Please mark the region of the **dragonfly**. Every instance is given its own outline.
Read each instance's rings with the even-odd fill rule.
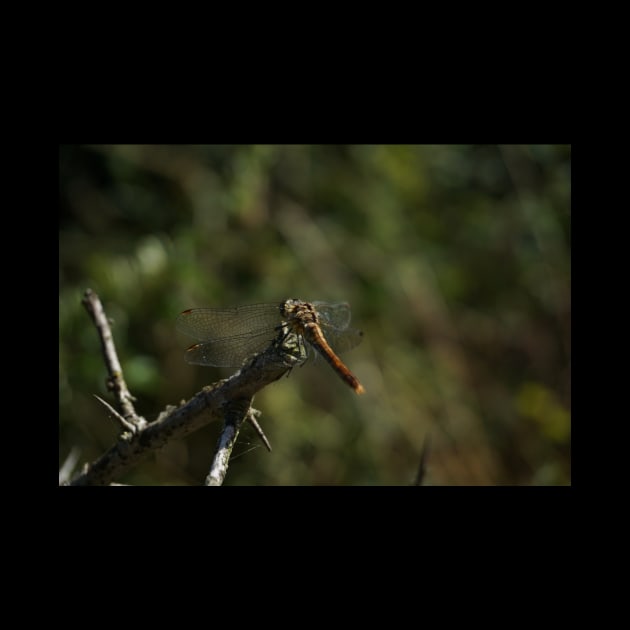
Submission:
[[[325,359],[342,380],[358,394],[364,393],[365,389],[356,377],[339,358],[335,352],[342,353],[356,347],[362,340],[363,332],[349,327],[351,316],[350,306],[346,303],[333,304],[320,301],[305,301],[297,299],[288,299],[278,303],[255,304],[223,309],[219,308],[200,308],[184,310],[177,318],[177,330],[199,341],[186,349],[185,358],[189,364],[222,367],[240,367],[244,361],[264,350],[279,339],[294,335],[306,358],[309,346]]]

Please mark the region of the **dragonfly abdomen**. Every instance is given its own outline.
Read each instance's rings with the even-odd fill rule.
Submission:
[[[346,383],[358,394],[363,394],[365,390],[359,381],[333,351],[323,335],[319,326],[316,323],[310,322],[304,325],[303,335]]]

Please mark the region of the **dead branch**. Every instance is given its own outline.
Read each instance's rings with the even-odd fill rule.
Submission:
[[[218,486],[222,485],[226,474],[231,453],[239,433],[241,425],[248,415],[251,408],[251,399],[234,400],[227,405],[225,409],[225,418],[223,430],[220,436],[215,452],[215,456],[209,473],[205,482],[205,486]]]
[[[87,289],[82,302],[92,319],[97,329],[101,343],[102,350],[109,377],[106,382],[108,390],[113,393],[126,421],[138,429],[142,428],[146,423],[145,419],[136,414],[133,404],[134,398],[129,391],[123,376],[122,368],[118,358],[109,322],[99,298],[91,289]]]
[[[168,441],[182,438],[215,420],[224,420],[230,435],[222,436],[217,447],[216,461],[229,454],[243,419],[250,421],[270,450],[269,444],[256,421],[256,412],[250,407],[254,394],[280,377],[302,360],[286,344],[279,341],[257,355],[246,365],[229,378],[205,387],[188,401],[176,406],[168,406],[155,421],[148,423],[136,413],[132,403],[133,399],[125,383],[109,325],[98,296],[88,289],[84,301],[98,329],[109,377],[108,382],[119,406],[123,410],[124,422],[118,419],[123,431],[114,445],[92,464],[86,464],[82,472],[66,485],[108,485],[134,466],[150,453],[164,446]],[[227,467],[227,461],[222,464],[224,472],[210,472],[208,477],[223,481]],[[113,416],[120,416],[112,408]]]

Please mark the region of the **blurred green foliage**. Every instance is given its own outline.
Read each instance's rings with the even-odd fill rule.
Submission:
[[[287,297],[352,303],[353,325],[365,331],[364,343],[343,358],[368,391],[358,397],[321,361],[301,367],[257,395],[254,403],[274,450],[268,454],[250,427],[243,428],[225,485],[408,484],[415,478],[424,441],[431,434],[426,484],[570,484],[570,146],[60,146],[59,464],[75,446],[81,463],[97,458],[115,440],[117,428],[91,394],[113,401],[105,387],[105,370],[96,333],[79,300],[87,286],[98,292],[110,318],[122,365],[139,413],[152,421],[165,406],[188,398],[203,386],[234,371],[186,365],[182,352],[193,341],[176,334],[176,315],[185,308],[281,301]],[[207,473],[220,426],[213,426],[168,445],[118,481],[125,483],[160,485],[201,484]]]

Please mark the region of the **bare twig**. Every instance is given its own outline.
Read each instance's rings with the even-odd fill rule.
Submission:
[[[210,471],[205,481],[206,486],[221,486],[227,472],[230,456],[237,439],[240,428],[243,422],[249,414],[251,399],[244,398],[230,401],[225,408],[225,417],[224,426],[222,431],[215,452],[215,456]]]
[[[64,484],[68,482],[77,463],[78,463],[80,452],[75,446],[70,451],[61,467],[59,471],[59,484]]]
[[[123,376],[122,368],[117,355],[110,326],[99,297],[91,289],[87,289],[82,302],[92,319],[98,331],[106,366],[108,371],[107,388],[112,391],[118,404],[122,410],[124,418],[130,423],[139,429],[146,425],[146,420],[136,414],[133,404],[134,399],[128,389]]]
[[[181,438],[216,420],[224,419],[231,409],[238,409],[244,400],[248,402],[240,419],[246,418],[256,427],[255,412],[248,406],[255,393],[267,385],[277,380],[304,359],[283,340],[273,344],[231,377],[204,388],[188,401],[178,406],[168,406],[155,421],[148,423],[142,419],[135,423],[136,431],[126,431],[121,434],[117,442],[95,462],[85,465],[83,471],[71,481],[68,485],[109,485],[115,479],[138,463],[145,456],[173,439]],[[101,327],[97,324],[103,343],[108,368],[115,379],[116,386],[115,390],[131,415],[125,414],[124,420],[129,421],[137,416],[130,401],[131,397],[122,378],[122,371],[119,364],[111,362],[111,357],[116,355],[109,325],[105,327],[108,333],[102,333],[102,322],[107,320],[100,306]],[[86,292],[86,299],[90,293],[90,303],[100,302],[92,292]],[[269,444],[259,426],[257,431],[270,450]]]
[[[424,442],[422,450],[420,459],[420,463],[418,471],[414,485],[418,486],[422,485],[422,483],[426,475],[427,464],[428,458],[431,442],[431,437],[429,433]]]

